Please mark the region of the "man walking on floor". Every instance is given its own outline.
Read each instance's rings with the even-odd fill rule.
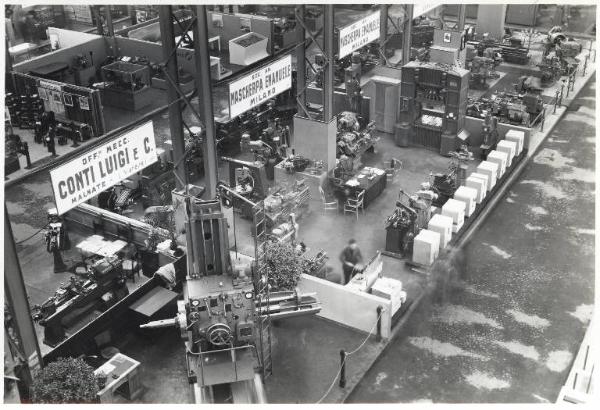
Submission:
[[[362,256],[355,239],[350,239],[347,246],[343,249],[340,255],[340,261],[342,262],[343,274],[343,284],[345,285],[351,280],[352,276],[360,270],[358,265],[362,263]]]

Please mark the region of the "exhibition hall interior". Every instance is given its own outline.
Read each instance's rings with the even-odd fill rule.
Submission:
[[[93,4],[4,4],[4,403],[340,404],[345,403],[591,403],[596,388],[598,342],[594,343],[595,303],[596,3],[585,0],[566,4],[515,3],[273,4]]]

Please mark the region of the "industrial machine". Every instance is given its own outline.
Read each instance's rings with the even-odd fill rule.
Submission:
[[[233,204],[232,198],[246,200],[238,191],[221,184],[218,188],[219,200],[204,201],[191,197],[180,191],[173,191],[174,208],[185,215],[185,228],[196,245],[188,249],[188,271],[184,285],[184,299],[178,302],[178,313],[175,318],[151,322],[140,326],[144,328],[178,327],[184,342],[188,378],[193,391],[196,403],[232,402],[237,403],[262,403],[266,401],[262,380],[272,372],[270,323],[273,318],[282,318],[318,313],[320,307],[314,295],[302,295],[297,290],[276,292],[270,292],[267,274],[264,264],[265,225],[262,205],[255,206],[255,259],[249,275],[247,269],[239,269],[230,257],[227,230],[227,221],[221,210],[221,204]]]
[[[411,196],[402,190],[400,190],[399,197],[396,203],[396,208],[392,214],[387,218],[385,223],[386,233],[386,243],[385,250],[395,255],[405,258],[412,255],[412,249],[414,238],[420,230],[426,228],[431,216],[431,211],[432,201],[437,198],[437,195],[429,190],[424,189]]]
[[[496,92],[489,98],[481,98],[478,100],[470,100],[467,106],[467,115],[478,118],[485,118],[488,113],[498,118],[498,122],[518,125],[531,126],[537,122],[540,115],[544,109],[544,105],[542,97],[536,93],[528,92],[521,94],[505,92]]]
[[[445,204],[447,200],[453,197],[456,190],[466,178],[467,167],[466,162],[473,159],[473,155],[468,149],[466,145],[462,145],[459,150],[450,153],[450,162],[446,173],[430,173],[430,183],[422,185],[423,191],[432,191],[435,195],[431,196],[432,204],[437,207],[441,208]]]
[[[365,124],[357,114],[345,110],[338,115],[336,142],[337,146],[336,151],[336,155],[338,158],[343,155],[352,158],[360,157],[366,150],[373,149],[374,145],[378,140],[371,133],[375,126],[375,121]]]
[[[491,48],[497,50],[501,55],[503,60],[508,63],[524,65],[528,63],[530,57],[529,52],[529,48],[524,47],[521,39],[517,37],[511,36],[500,41],[490,38],[485,38],[479,41],[473,40],[467,42],[467,44],[473,46],[477,51],[479,56],[483,56],[486,49]]]
[[[115,256],[99,259],[89,267],[87,279],[82,279],[72,276],[67,284],[62,284],[50,298],[40,305],[35,305],[32,310],[34,320],[44,327],[44,344],[54,347],[66,338],[66,334],[72,327],[76,330],[79,323],[89,317],[93,311],[104,311],[129,294],[122,268],[122,260]]]

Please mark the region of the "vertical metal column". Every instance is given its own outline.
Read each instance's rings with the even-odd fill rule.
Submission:
[[[385,55],[385,47],[387,42],[388,22],[388,8],[389,6],[385,4],[380,4],[380,30],[379,49],[380,57],[379,59],[380,65],[385,66],[387,63]]]
[[[198,94],[199,104],[201,108],[200,112],[201,118],[205,128],[205,143],[203,147],[204,166],[206,183],[205,182],[206,196],[211,199],[216,197],[217,175],[218,168],[216,157],[216,133],[214,121],[212,91],[211,87],[210,64],[210,56],[208,50],[208,30],[206,18],[206,5],[195,6],[195,12],[197,21],[193,28],[194,45],[196,69],[196,86],[198,90]]]
[[[105,5],[105,14],[107,29],[107,35],[111,37],[115,36],[114,35],[114,30],[111,12],[110,9],[110,5]]]
[[[306,53],[305,44],[306,32],[304,27],[302,24],[298,24],[297,29],[297,40],[298,44],[296,48],[296,95],[298,108],[297,109],[298,114],[302,115],[306,107],[306,96],[305,92],[306,82]],[[296,18],[303,22],[305,17],[305,4],[296,5]]]
[[[104,35],[104,31],[102,21],[101,19],[100,6],[90,6],[92,7],[92,11],[96,19],[96,24],[97,34],[100,35]]]
[[[329,123],[333,116],[333,100],[334,84],[333,67],[335,59],[333,53],[334,21],[334,7],[332,4],[324,5],[324,26],[323,35],[324,51],[327,62],[324,72],[323,93],[323,120],[325,123]]]
[[[460,5],[459,3],[458,20],[458,31],[462,32],[464,30],[466,15],[466,4],[462,3]]]
[[[31,316],[31,312],[20,266],[8,213],[5,205],[4,210],[4,259],[4,291],[6,300],[15,325],[15,336],[19,344],[17,347],[23,356],[24,364],[24,372],[20,375],[25,385],[30,386],[31,382],[31,369],[42,365],[42,358],[36,333]]]
[[[187,186],[187,175],[185,171],[185,161],[182,160],[185,152],[185,144],[183,132],[183,126],[182,113],[179,104],[175,102],[179,99],[177,91],[174,86],[167,85],[167,93],[169,106],[168,110],[170,134],[173,145],[173,155],[175,159],[175,167],[174,172],[176,176],[176,187],[184,190]],[[177,60],[175,45],[174,27],[172,19],[172,7],[168,5],[163,6],[159,6],[159,18],[163,55],[165,61],[163,64],[165,72],[176,84],[179,84]]]
[[[406,16],[405,17],[405,21],[403,29],[403,44],[402,65],[404,65],[410,61],[410,56],[412,37],[412,28],[413,14],[414,4],[406,4],[405,7]]]

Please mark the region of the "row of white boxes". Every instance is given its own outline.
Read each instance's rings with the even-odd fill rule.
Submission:
[[[510,167],[515,158],[521,154],[524,144],[524,132],[515,130],[509,130],[504,139],[498,142],[497,149],[490,152],[486,160],[481,162],[477,167],[476,172],[472,173],[466,180],[466,184],[455,191],[454,198],[449,199],[443,206],[440,214],[435,214],[428,223],[428,229],[421,230],[414,240],[413,249],[413,262],[421,265],[430,266],[439,255],[439,251],[447,246],[451,239],[453,233],[457,233],[463,226],[465,217],[470,217],[475,211],[477,205],[481,203],[487,194],[492,190],[496,183]]]

